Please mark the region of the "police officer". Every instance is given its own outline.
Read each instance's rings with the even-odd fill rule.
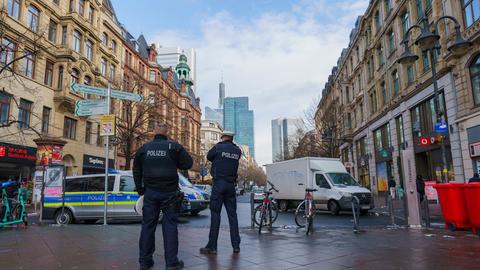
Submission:
[[[211,219],[211,224],[209,236],[209,241],[206,247],[200,249],[201,254],[217,254],[217,243],[221,218],[220,216],[223,203],[226,209],[229,221],[231,241],[234,253],[240,253],[240,239],[236,209],[236,193],[235,186],[238,175],[237,173],[240,159],[242,153],[239,147],[233,143],[234,134],[231,132],[223,132],[221,139],[222,141],[214,146],[207,154],[207,159],[212,162],[211,171],[213,178],[213,185],[212,194],[210,199]]]
[[[167,125],[163,123],[157,123],[155,129],[155,136],[154,140],[142,146],[137,152],[134,159],[133,174],[137,191],[139,195],[144,195],[143,215],[142,228],[139,242],[140,254],[139,261],[141,270],[149,269],[153,266],[154,262],[152,257],[155,250],[155,232],[159,217],[160,210],[163,210],[162,226],[166,266],[168,270],[182,269],[184,265],[183,261],[179,260],[177,256],[178,252],[178,241],[177,220],[179,210],[177,206],[179,195],[179,182],[177,169],[187,170],[192,167],[193,162],[191,157],[182,145],[167,138]]]

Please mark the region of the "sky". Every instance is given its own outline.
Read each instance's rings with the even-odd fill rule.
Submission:
[[[223,79],[226,86],[226,96],[249,96],[250,109],[254,110],[255,142],[256,159],[259,165],[272,163],[271,120],[282,117],[297,118],[304,117],[304,111],[319,98],[333,66],[335,66],[342,49],[348,46],[349,35],[358,16],[363,14],[367,7],[369,0],[178,0],[112,0],[119,21],[136,37],[143,33],[149,43],[160,44],[165,47],[176,46],[184,48],[195,48],[197,52],[197,94],[201,100],[202,111],[205,106],[217,107],[218,99],[218,86],[223,71]]]

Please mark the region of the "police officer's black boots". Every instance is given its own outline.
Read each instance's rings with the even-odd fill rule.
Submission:
[[[165,269],[170,270],[179,270],[184,268],[184,262],[181,260],[179,260],[175,265],[169,266]]]
[[[240,248],[238,247],[239,248],[235,248],[233,249],[233,253],[237,254],[240,253]]]
[[[211,249],[207,247],[203,247],[205,248],[200,248],[200,254],[208,254],[215,255],[217,254],[217,250]]]
[[[140,266],[140,270],[147,270],[152,268],[154,264],[152,261],[151,263],[145,264],[141,264]]]

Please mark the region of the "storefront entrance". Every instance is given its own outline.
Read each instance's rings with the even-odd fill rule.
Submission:
[[[35,168],[36,156],[36,148],[19,145],[4,143],[0,143],[0,181],[12,180],[30,181],[33,174]]]
[[[422,152],[415,153],[416,171],[417,175],[421,175],[426,181],[431,181],[442,182],[442,156],[440,148],[436,148],[438,149],[434,149]],[[446,147],[446,154],[449,171],[452,172],[452,167],[451,154],[450,147]],[[454,180],[453,174],[449,173],[448,176],[449,182]]]

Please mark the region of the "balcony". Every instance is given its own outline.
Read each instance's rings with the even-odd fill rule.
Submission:
[[[64,112],[69,112],[73,114],[75,111],[75,101],[76,101],[72,96],[68,95],[66,90],[55,90],[54,93],[54,102],[59,111]]]

